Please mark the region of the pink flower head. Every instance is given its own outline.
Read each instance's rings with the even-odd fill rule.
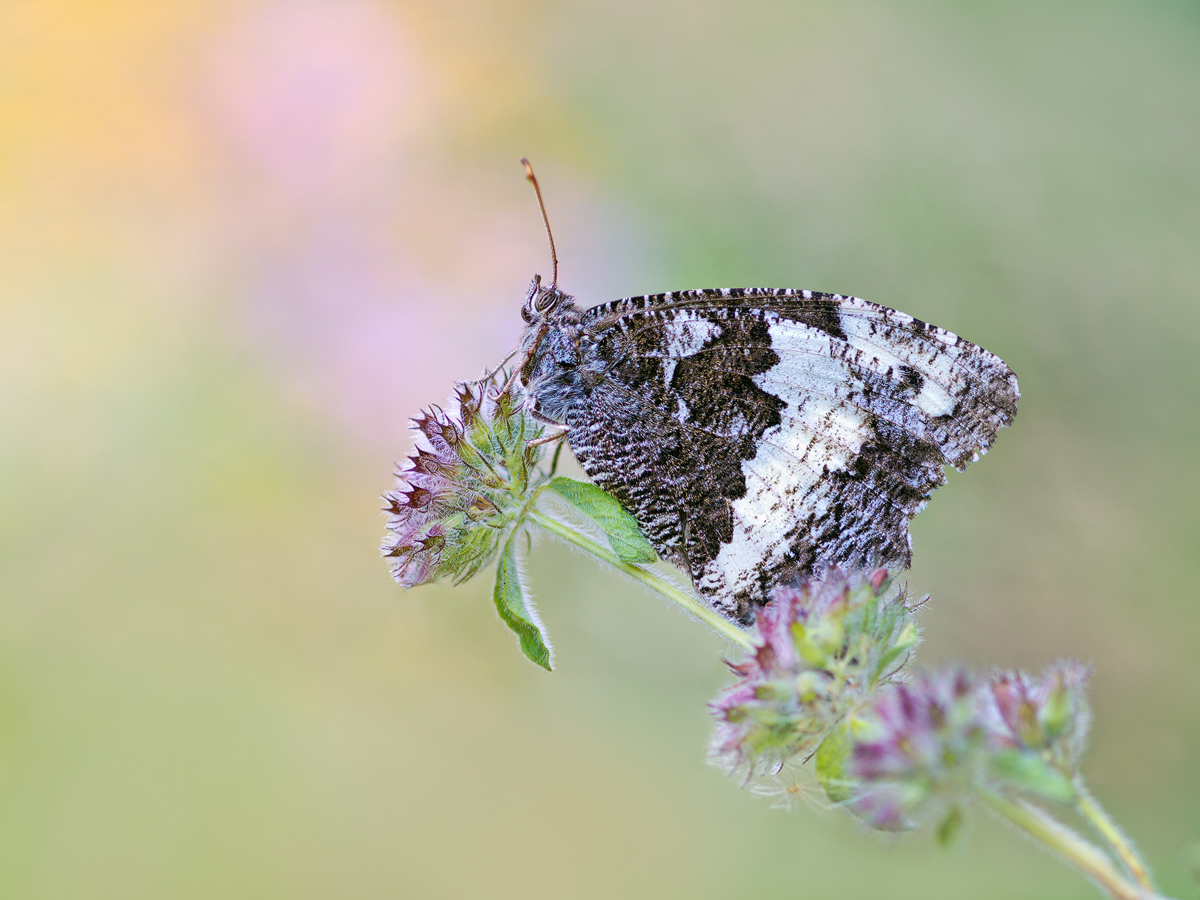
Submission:
[[[758,644],[744,659],[728,664],[739,680],[724,691],[709,705],[717,721],[709,754],[728,771],[745,770],[750,773],[775,770],[791,758],[812,751],[849,710],[855,708],[876,685],[889,679],[917,639],[902,592],[889,593],[890,579],[886,570],[845,572],[831,568],[820,577],[800,584],[777,587],[771,601],[757,612]]]
[[[1023,672],[1003,672],[993,677],[990,687],[999,723],[996,727],[998,738],[1029,750],[1050,750],[1069,763],[1077,763],[1082,752],[1090,717],[1084,690],[1091,673],[1090,667],[1073,661],[1060,660],[1047,668],[1039,678]]]
[[[520,500],[541,449],[528,445],[541,431],[525,414],[521,402],[509,389],[488,381],[458,385],[449,411],[430,406],[412,420],[412,427],[426,446],[419,446],[397,473],[396,488],[384,494],[389,534],[382,546],[383,555],[392,559],[392,574],[405,588],[427,583],[446,575],[459,582],[471,576],[493,555],[513,509]]]
[[[885,830],[898,830],[913,827],[927,803],[938,796],[951,795],[977,769],[985,765],[988,736],[982,712],[986,704],[985,685],[962,670],[954,669],[938,673],[921,673],[910,683],[888,685],[881,689],[861,718],[860,729],[862,736],[855,741],[845,771],[853,787],[850,798],[851,808],[873,827]]]

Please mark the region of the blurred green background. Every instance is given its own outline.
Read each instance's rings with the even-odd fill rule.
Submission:
[[[400,592],[379,556],[379,496],[410,445],[405,419],[513,348],[527,279],[550,268],[540,221],[517,156],[535,161],[558,238],[562,285],[587,305],[630,294],[695,287],[773,285],[855,293],[949,328],[1001,355],[1021,376],[1022,411],[989,455],[943,489],[914,524],[913,589],[930,592],[921,662],[1039,667],[1061,654],[1093,661],[1094,741],[1085,767],[1097,793],[1146,852],[1166,892],[1194,897],[1186,863],[1200,839],[1200,15],[1195,2],[534,2],[338,0],[6,0],[0,7],[0,896],[25,898],[894,897],[1092,897],[1092,886],[981,815],[954,848],[938,850],[927,832],[881,841],[835,811],[775,811],[703,763],[708,700],[725,680],[722,641],[646,594],[547,540],[533,550],[529,576],[558,652],[554,675],[528,664],[491,609],[488,581]]]

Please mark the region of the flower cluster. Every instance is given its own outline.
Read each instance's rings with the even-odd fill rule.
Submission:
[[[709,706],[716,720],[709,756],[753,791],[787,805],[806,790],[783,767],[813,760],[818,791],[871,827],[892,831],[911,828],[941,813],[938,837],[945,842],[955,831],[966,803],[974,799],[1062,856],[1119,900],[1151,900],[1157,896],[1148,870],[1134,848],[1089,793],[1079,771],[1090,717],[1084,691],[1091,670],[1074,662],[1058,661],[1038,677],[1021,672],[997,672],[985,677],[960,668],[909,676],[905,670],[918,640],[914,609],[888,571],[826,571],[807,581],[778,587],[748,632],[644,567],[657,556],[632,516],[599,487],[538,470],[541,426],[531,418],[520,395],[494,377],[458,387],[448,410],[430,407],[412,421],[420,444],[385,497],[389,534],[382,546],[396,580],[408,588],[447,576],[460,583],[494,558],[497,562],[492,601],[501,620],[515,632],[525,657],[548,670],[553,666],[549,641],[521,575],[520,554],[533,528],[545,529],[655,589],[746,649],[746,658],[729,664],[738,679]],[[1108,846],[1094,847],[1042,808],[1046,799],[1070,805]],[[540,496],[553,498],[549,509],[536,506]]]
[[[919,637],[903,590],[893,591],[887,571],[846,573],[831,568],[822,579],[776,589],[771,602],[757,613],[758,642],[747,658],[729,666],[740,679],[710,704],[717,721],[709,755],[730,773],[743,772],[747,775],[775,772],[792,759],[815,749],[834,726],[868,700],[877,687],[893,678]]]
[[[516,519],[542,448],[528,443],[539,436],[541,428],[522,412],[522,399],[509,387],[490,380],[457,386],[448,411],[432,406],[411,421],[423,444],[397,473],[396,487],[384,495],[390,535],[383,541],[382,554],[392,559],[392,576],[405,587],[429,583],[445,575],[458,583],[470,577],[495,554],[507,528]]]
[[[831,798],[844,802],[871,827],[889,830],[912,828],[941,810],[952,811],[975,790],[1019,793],[1070,804],[1076,797],[1076,781],[1089,717],[1084,692],[1088,670],[1075,662],[1060,661],[1037,679],[1023,672],[1001,672],[988,679],[954,667],[942,672],[921,674],[910,683],[888,685],[841,725],[841,740],[818,763],[818,772]]]
[[[886,830],[909,829],[945,809],[952,811],[976,789],[1025,794],[1069,803],[1075,799],[1075,780],[1089,716],[1083,691],[1089,671],[1075,662],[1058,662],[1037,679],[1024,673],[1000,673],[988,678],[957,669],[920,674],[909,683],[885,685],[872,700],[846,719],[835,748],[819,762],[823,782],[832,799],[843,801],[870,826]]]
[[[903,590],[893,590],[887,571],[846,573],[832,568],[821,577],[797,586],[777,588],[770,603],[758,612],[756,644],[744,660],[729,664],[739,679],[710,705],[717,721],[709,755],[731,774],[740,774],[753,790],[755,777],[777,774],[787,763],[815,756],[815,774],[827,797],[879,830],[909,829],[943,810],[951,813],[943,822],[956,822],[958,805],[976,789],[1017,793],[1067,802],[1076,799],[1077,771],[1086,736],[1088,715],[1084,691],[1089,669],[1072,662],[1057,662],[1040,677],[1010,671],[983,677],[958,668],[905,678],[903,670],[919,637]]]
[[[510,383],[492,378],[457,386],[448,411],[432,406],[412,421],[419,445],[385,497],[389,533],[382,546],[396,580],[408,588],[447,576],[459,583],[496,559],[493,600],[498,616],[515,634],[526,658],[550,671],[553,661],[548,637],[521,575],[520,555],[533,528],[545,529],[652,587],[746,649],[746,658],[728,664],[738,679],[709,706],[716,720],[709,757],[748,788],[786,806],[806,790],[784,766],[813,761],[817,791],[873,828],[897,832],[940,816],[937,835],[945,843],[958,829],[966,804],[974,800],[1048,846],[1119,900],[1151,900],[1157,896],[1149,872],[1133,847],[1089,793],[1079,771],[1090,718],[1085,692],[1090,668],[1061,660],[1039,676],[1007,671],[982,676],[961,668],[911,675],[905,671],[918,641],[914,609],[888,571],[827,570],[806,581],[777,587],[748,632],[644,567],[657,556],[632,516],[599,487],[538,470],[541,430]],[[1098,849],[1042,808],[1047,800],[1069,805],[1108,846]],[[544,495],[553,505],[538,508]]]
[[[546,471],[537,466],[543,454],[542,427],[530,414],[519,389],[498,373],[480,382],[459,384],[447,410],[431,406],[412,421],[419,447],[398,472],[396,487],[384,495],[389,533],[381,546],[396,579],[407,588],[447,577],[460,584],[494,560],[496,564],[492,596],[498,616],[517,635],[521,651],[536,664],[550,670],[553,658],[547,634],[522,577],[520,554],[534,528],[546,529],[619,566],[649,584],[666,584],[638,566],[656,560],[655,552],[632,517],[610,496],[594,485],[555,475],[555,463]],[[537,504],[543,495],[563,501],[549,512]],[[607,549],[594,538],[608,541]]]
[[[881,830],[899,830],[916,826],[918,815],[942,803],[951,805],[987,767],[988,731],[979,713],[986,704],[986,689],[964,671],[953,669],[938,673],[919,673],[911,683],[888,685],[846,725],[849,741],[841,744],[841,760],[827,756],[825,776],[827,788],[836,784],[835,797],[848,801],[850,808],[870,825]]]

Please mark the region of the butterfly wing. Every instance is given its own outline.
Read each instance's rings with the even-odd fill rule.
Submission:
[[[628,508],[661,554],[689,571],[698,590],[720,611],[745,621],[779,581],[830,563],[906,565],[912,557],[907,524],[944,480],[943,464],[962,469],[990,447],[999,428],[1012,422],[1019,396],[1015,376],[999,358],[961,338],[894,310],[851,297],[791,290],[736,289],[720,291],[691,291],[625,299],[590,309],[582,315],[581,366],[587,389],[568,417],[570,443],[586,472]]]

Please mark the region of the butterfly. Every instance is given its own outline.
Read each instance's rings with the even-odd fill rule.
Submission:
[[[634,517],[659,555],[689,573],[696,590],[716,611],[747,623],[775,585],[831,566],[908,566],[912,553],[908,524],[944,480],[944,464],[961,470],[989,449],[999,429],[1013,422],[1019,397],[1016,375],[997,356],[955,335],[898,311],[850,296],[799,290],[760,288],[684,291],[621,299],[582,311],[571,296],[535,277],[523,307],[520,379],[532,417],[560,428],[584,471]]]
[[[747,625],[778,583],[815,575],[828,566],[908,566],[912,555],[908,524],[945,480],[944,464],[961,470],[991,448],[999,429],[1013,422],[1019,397],[1016,375],[999,357],[947,331],[898,311],[850,296],[801,290],[762,288],[681,291],[621,299],[584,310],[556,286],[558,265],[550,238],[556,276],[548,287],[535,275],[521,311],[525,324],[517,371],[531,416],[558,429],[586,473],[633,516],[658,554],[687,572],[701,597],[716,611]]]

